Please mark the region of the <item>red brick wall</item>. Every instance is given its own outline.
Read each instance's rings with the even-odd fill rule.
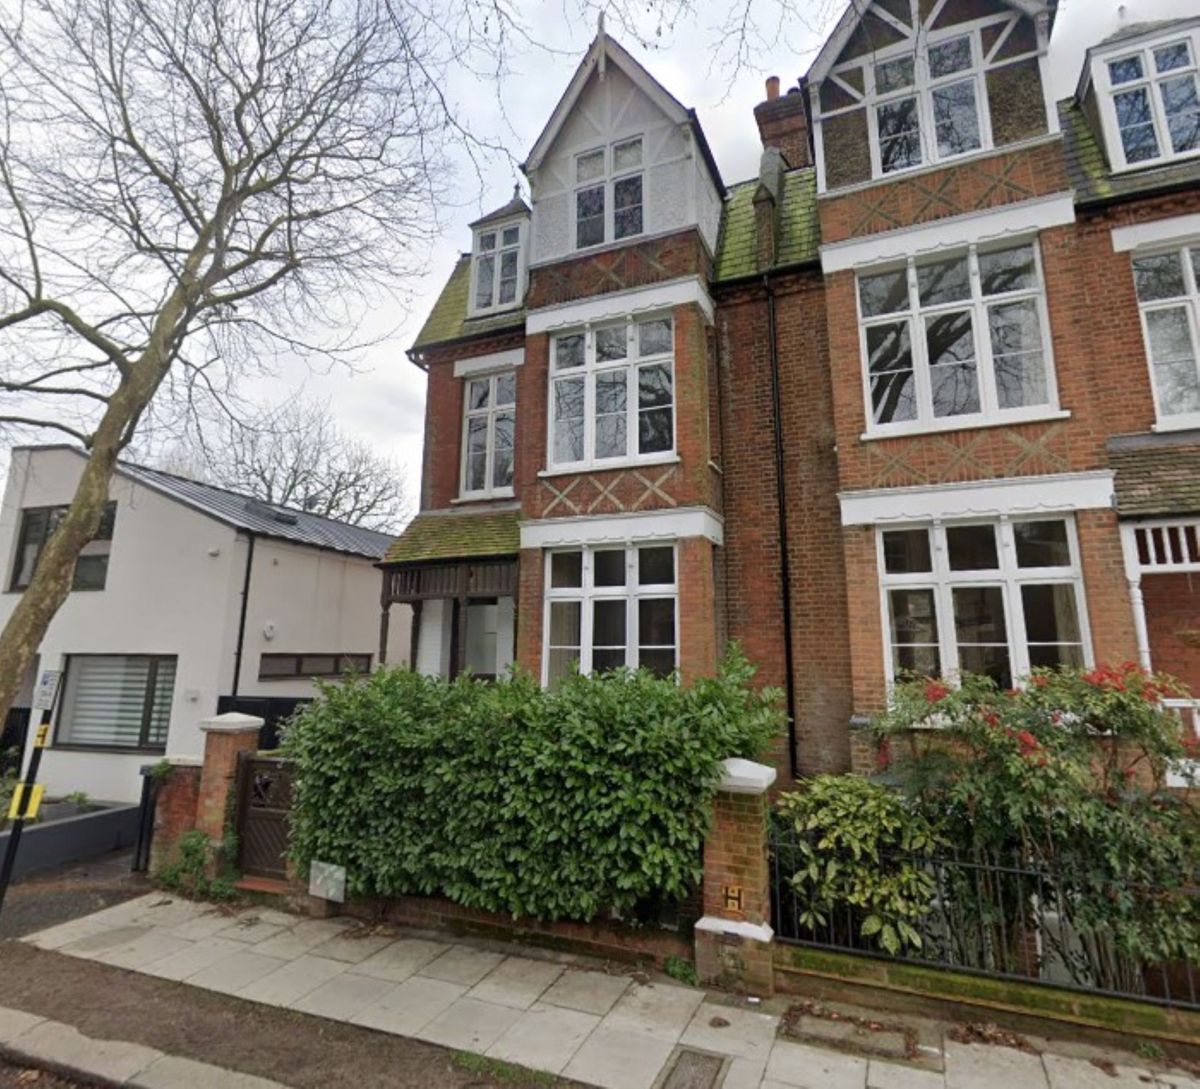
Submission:
[[[677,574],[679,627],[678,638],[680,672],[685,683],[702,676],[711,676],[715,670],[720,652],[716,642],[716,606],[714,546],[704,538],[690,538],[679,541]]]
[[[1200,697],[1200,574],[1157,574],[1143,577],[1141,585],[1145,603],[1153,669],[1172,675],[1184,683],[1193,695]]]
[[[1084,583],[1095,660],[1099,663],[1116,663],[1137,659],[1137,644],[1116,514],[1109,510],[1089,510],[1077,512],[1076,516]]]
[[[200,765],[173,765],[157,787],[149,869],[152,876],[173,859],[180,837],[195,828],[201,773]]]

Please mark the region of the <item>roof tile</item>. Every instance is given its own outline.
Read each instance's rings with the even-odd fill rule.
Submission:
[[[1119,515],[1125,517],[1195,514],[1200,512],[1200,431],[1114,438],[1108,442],[1109,460],[1116,473],[1115,485]]]
[[[417,515],[400,537],[395,540],[384,558],[385,563],[394,564],[434,560],[517,554],[520,546],[519,524],[520,518],[518,510],[491,510],[427,511]]]

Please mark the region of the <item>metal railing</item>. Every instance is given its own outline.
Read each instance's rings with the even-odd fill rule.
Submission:
[[[880,857],[879,872],[899,877],[902,870],[923,891],[906,917],[920,941],[905,941],[897,952],[889,954],[881,945],[879,933],[862,933],[868,912],[843,901],[817,911],[796,890],[790,878],[801,868],[801,835],[773,821],[770,836],[772,921],[778,940],[821,949],[1138,1000],[1179,1008],[1200,1009],[1200,970],[1188,959],[1150,965],[1123,952],[1111,933],[1092,921],[1096,916],[1051,873],[1018,857],[966,856],[950,853],[931,857],[902,855]],[[1192,887],[1186,895],[1190,901],[1200,905],[1200,888]]]

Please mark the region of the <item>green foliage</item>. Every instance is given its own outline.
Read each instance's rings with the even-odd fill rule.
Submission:
[[[201,899],[224,900],[233,898],[237,893],[226,860],[236,855],[236,849],[231,852],[228,844],[223,844],[220,851],[214,852],[205,833],[192,829],[181,836],[173,859],[161,867],[154,876],[161,885],[182,895]],[[209,876],[209,860],[214,859],[215,875]]]
[[[527,1086],[553,1086],[559,1083],[559,1078],[544,1071],[528,1070],[505,1061],[480,1055],[472,1052],[459,1051],[452,1055],[453,1064],[465,1071],[489,1077],[503,1085],[509,1084]]]
[[[63,801],[82,807],[86,806],[90,802],[90,797],[87,792],[80,790],[68,793],[63,797]]]
[[[155,763],[150,769],[148,774],[155,783],[160,784],[168,778],[172,771],[173,766],[169,760],[164,757]]]
[[[943,844],[933,822],[894,791],[856,776],[819,776],[803,783],[801,791],[780,797],[776,817],[796,835],[779,837],[785,871],[800,908],[800,923],[811,928],[826,927],[837,908],[851,907],[860,935],[892,954],[922,945],[919,923],[929,911],[934,891],[933,877],[922,861]]]
[[[1200,955],[1200,905],[1192,887],[1200,858],[1200,820],[1189,802],[1164,788],[1167,769],[1186,755],[1179,718],[1163,709],[1162,700],[1181,692],[1173,681],[1128,664],[1091,670],[1036,671],[1024,689],[1003,692],[987,678],[969,676],[954,690],[936,681],[916,679],[897,685],[891,710],[876,721],[889,774],[920,811],[932,815],[959,854],[985,864],[1015,865],[1048,875],[1053,884],[1043,892],[1080,940],[1052,950],[1078,978],[1119,985],[1143,961],[1153,963]],[[1012,933],[1011,918],[978,919],[979,926]],[[1006,901],[1002,888],[990,900]]]
[[[345,865],[350,895],[438,894],[464,905],[521,917],[590,919],[611,911],[628,917],[649,899],[682,897],[701,876],[701,850],[724,757],[757,755],[782,726],[777,692],[751,689],[752,666],[734,649],[717,676],[686,687],[639,672],[567,678],[551,693],[519,673],[489,685],[463,676],[450,684],[400,668],[325,686],[285,732],[284,749],[295,765],[291,852],[303,874],[314,859]]]
[[[674,955],[665,958],[664,971],[668,976],[685,985],[694,987],[698,985],[698,974],[694,962]]]

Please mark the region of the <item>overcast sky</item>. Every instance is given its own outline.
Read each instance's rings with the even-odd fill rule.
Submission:
[[[445,211],[441,240],[428,256],[426,275],[411,285],[410,297],[367,314],[364,328],[378,336],[392,333],[370,350],[357,374],[312,375],[300,364],[261,392],[266,398],[299,389],[330,400],[339,422],[372,445],[407,464],[414,496],[419,477],[426,377],[404,356],[460,252],[470,246],[469,221],[507,201],[520,174],[511,163],[497,160],[486,172],[482,184],[467,162],[461,165],[457,185],[465,203]],[[646,50],[624,37],[622,42],[674,96],[696,109],[727,185],[755,175],[760,147],[752,109],[764,96],[764,77],[777,73],[787,88],[806,70],[820,44],[820,37],[804,26],[793,26],[732,82],[706,64],[715,39],[713,26],[728,8],[722,0],[698,0],[699,16],[689,28],[664,36],[657,50]],[[530,149],[596,31],[593,23],[569,15],[570,0],[544,0],[528,8],[528,21],[537,39],[559,52],[531,50],[514,57],[514,71],[498,89],[466,79],[449,90],[474,131],[502,136],[516,162]],[[1057,97],[1072,93],[1086,48],[1117,28],[1122,18],[1130,22],[1200,13],[1200,0],[1060,0],[1060,12],[1052,41]],[[841,8],[830,0],[810,0],[815,21],[828,30]]]

